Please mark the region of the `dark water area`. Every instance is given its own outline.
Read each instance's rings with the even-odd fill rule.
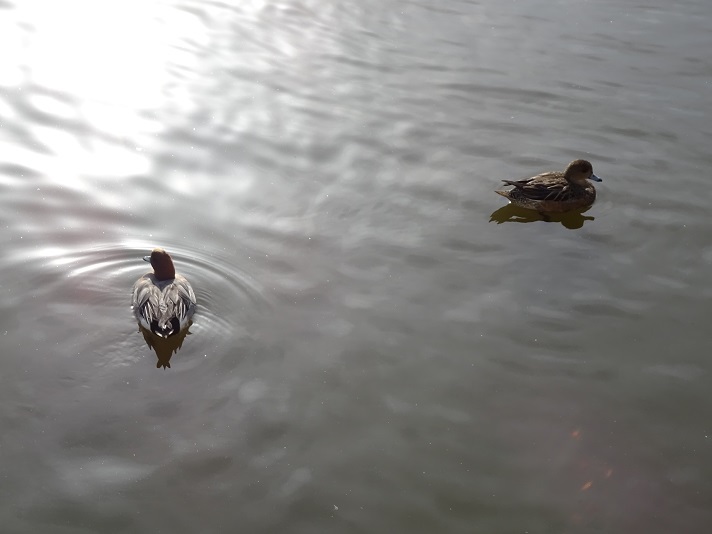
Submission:
[[[707,326],[712,295],[710,209],[712,54],[712,4],[704,1],[506,1],[380,2],[252,1],[233,3],[176,0],[163,2],[0,2],[0,464],[0,521],[2,533],[186,532],[349,532],[704,533],[712,531],[712,357]],[[163,246],[195,289],[199,307],[187,335],[161,355],[141,334],[130,310],[131,286],[147,269],[141,257]],[[506,180],[562,168],[576,158],[587,158],[603,181],[591,209],[550,219],[512,209],[494,191]]]

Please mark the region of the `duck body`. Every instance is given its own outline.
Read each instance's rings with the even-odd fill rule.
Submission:
[[[556,213],[585,208],[593,204],[596,198],[596,190],[589,180],[598,181],[603,181],[593,173],[592,166],[587,160],[575,160],[569,164],[564,172],[546,172],[528,179],[516,181],[508,180],[502,180],[507,185],[513,186],[513,189],[494,191],[509,200],[513,205],[542,212]]]
[[[154,273],[147,273],[135,282],[132,293],[132,307],[136,318],[141,326],[160,337],[165,338],[178,334],[181,330],[188,326],[197,304],[195,294],[188,280],[183,276],[175,273],[172,261],[169,255],[161,249],[154,249],[150,256],[146,256],[143,260],[150,261],[154,269]]]

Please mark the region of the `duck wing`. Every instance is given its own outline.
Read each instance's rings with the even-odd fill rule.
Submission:
[[[177,277],[175,281],[164,289],[162,295],[162,303],[165,307],[162,306],[162,313],[159,319],[159,323],[168,323],[174,316],[181,321],[188,317],[194,310],[196,303],[196,299],[193,291],[190,285]]]
[[[165,311],[161,290],[149,278],[142,278],[135,284],[133,293],[132,304],[135,313],[138,319],[150,324],[161,316],[162,312],[161,307]]]
[[[571,196],[572,191],[570,185],[564,178],[562,173],[552,172],[541,174],[529,179],[516,181],[510,180],[503,180],[504,184],[514,186],[517,194],[528,199],[540,201],[548,200],[563,201],[568,200]]]

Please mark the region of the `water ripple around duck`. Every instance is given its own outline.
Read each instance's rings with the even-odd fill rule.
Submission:
[[[28,266],[14,291],[8,291],[4,304],[16,307],[18,322],[34,321],[44,324],[55,324],[66,331],[78,330],[84,333],[80,336],[66,336],[65,341],[73,347],[65,353],[76,355],[99,352],[118,365],[137,360],[144,356],[145,348],[142,338],[136,334],[135,320],[130,310],[131,288],[135,280],[151,268],[142,259],[153,247],[147,243],[130,242],[122,244],[101,244],[84,251],[63,247],[37,247],[10,259],[10,263],[25,262]],[[249,326],[256,317],[268,312],[271,306],[267,293],[253,273],[239,265],[226,255],[213,254],[172,243],[165,243],[175,262],[177,271],[189,279],[195,290],[198,307],[189,333],[201,335],[190,340],[200,340],[194,351],[224,353],[224,347],[244,336],[249,336]],[[40,316],[24,317],[28,299],[46,302]],[[108,332],[118,330],[126,332],[126,336],[117,337],[117,347],[108,347],[102,343]],[[44,329],[34,335],[42,337]]]

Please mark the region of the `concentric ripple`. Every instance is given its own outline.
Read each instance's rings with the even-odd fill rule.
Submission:
[[[60,356],[92,355],[89,360],[94,365],[122,366],[148,356],[144,340],[138,331],[130,309],[131,289],[135,280],[151,268],[141,259],[157,244],[132,242],[127,244],[101,244],[81,251],[58,247],[37,247],[10,259],[10,264],[25,263],[25,269],[13,264],[11,271],[24,273],[6,292],[3,304],[14,308],[17,334],[25,338],[29,329],[38,341],[53,337]],[[255,277],[226,255],[211,254],[171,243],[161,242],[171,254],[177,270],[190,280],[196,293],[198,306],[190,331],[190,342],[182,347],[192,346],[190,353],[224,352],[223,348],[233,340],[249,335],[249,327],[271,308],[264,289]],[[35,304],[39,302],[43,303],[39,315]],[[33,324],[43,326],[35,330],[26,327]],[[127,333],[116,337],[116,331]]]

